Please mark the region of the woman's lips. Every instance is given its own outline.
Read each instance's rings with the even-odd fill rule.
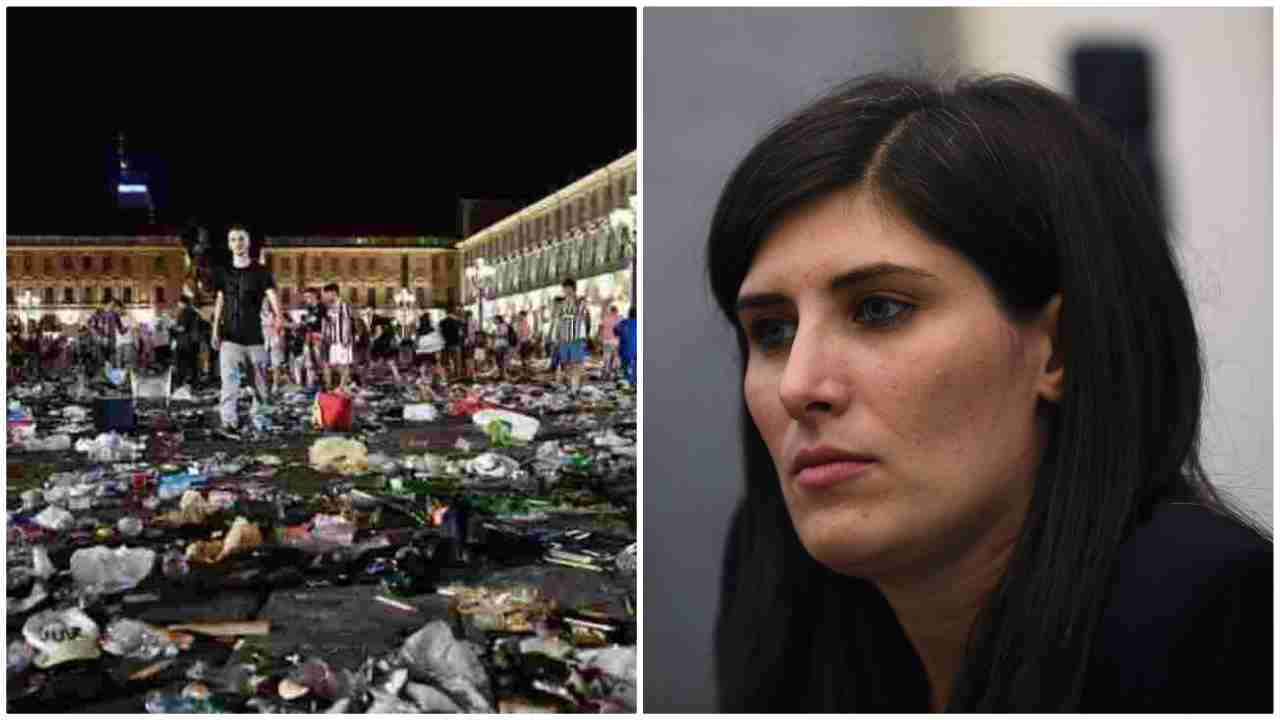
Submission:
[[[828,487],[854,478],[863,474],[876,463],[872,460],[839,460],[805,467],[794,475],[794,480],[798,486],[809,488],[819,488]]]

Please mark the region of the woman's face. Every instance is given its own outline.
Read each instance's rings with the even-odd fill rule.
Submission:
[[[1010,541],[1020,527],[1047,435],[1036,411],[1041,399],[1056,400],[1062,378],[1052,355],[1057,303],[1028,324],[1007,320],[986,280],[964,256],[933,241],[866,190],[854,189],[831,193],[793,211],[768,235],[739,291],[738,317],[750,344],[743,388],[749,411],[773,458],[788,511],[804,546],[815,559],[839,573],[870,578],[935,572],[985,541]]]

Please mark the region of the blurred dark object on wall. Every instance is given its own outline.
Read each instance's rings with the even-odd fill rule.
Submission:
[[[1142,46],[1081,42],[1070,51],[1071,80],[1073,93],[1078,102],[1098,115],[1122,138],[1147,186],[1154,203],[1166,218],[1160,170],[1161,165],[1154,139],[1155,93],[1151,80],[1151,61],[1149,52]]]

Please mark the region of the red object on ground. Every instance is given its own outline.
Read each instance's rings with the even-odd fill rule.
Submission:
[[[317,398],[317,402],[320,408],[321,424],[325,430],[350,431],[353,424],[353,414],[352,399],[349,395],[337,393],[320,393]]]
[[[447,414],[454,417],[461,416],[468,416],[485,409],[496,409],[497,406],[481,401],[478,395],[470,395],[465,398],[453,401],[447,406]]]

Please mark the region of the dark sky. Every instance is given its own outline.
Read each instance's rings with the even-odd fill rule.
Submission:
[[[291,8],[115,9],[7,8],[7,231],[11,234],[102,233],[118,221],[108,178],[115,132],[125,130],[128,148],[149,169],[161,203],[158,222],[180,226],[194,216],[210,227],[237,219],[266,233],[292,233],[336,226],[397,227],[427,234],[456,235],[459,196],[500,196],[535,200],[636,148],[636,11],[632,8]]]

